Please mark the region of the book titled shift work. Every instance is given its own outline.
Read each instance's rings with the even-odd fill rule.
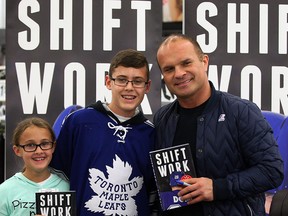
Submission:
[[[150,157],[154,173],[154,175],[163,211],[185,206],[187,205],[187,202],[181,200],[178,195],[179,190],[185,186],[184,180],[189,178],[196,177],[196,172],[195,170],[193,158],[189,144],[184,144],[162,149],[156,150],[150,152]]]
[[[41,214],[47,216],[76,216],[76,192],[74,191],[70,191],[68,192],[36,192],[36,212],[37,214]]]

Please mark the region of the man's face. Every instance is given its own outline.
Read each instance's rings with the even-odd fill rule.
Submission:
[[[189,41],[183,39],[179,39],[171,42],[159,48],[157,55],[158,62],[161,69],[164,80],[168,88],[172,93],[176,94],[179,100],[184,100],[188,99],[199,100],[196,98],[202,97],[203,86],[207,86],[208,80],[207,76],[208,60],[208,56],[204,55],[202,59],[199,59],[199,57],[195,51],[193,44]]]
[[[106,75],[106,86],[112,93],[112,99],[110,105],[109,103],[109,108],[115,113],[122,116],[127,117],[132,117],[135,113],[135,109],[139,106],[143,99],[145,94],[150,90],[150,85],[151,81],[147,81],[147,74],[146,67],[137,68],[118,66],[114,71],[112,75],[112,79],[119,79],[117,80],[112,80]],[[125,83],[125,80],[132,81],[135,81],[139,83],[144,82],[149,82],[142,87],[138,87],[135,85],[133,86],[132,82],[128,82],[127,84],[120,84],[123,82]]]

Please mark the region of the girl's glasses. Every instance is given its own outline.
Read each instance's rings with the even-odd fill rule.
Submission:
[[[24,149],[24,151],[28,152],[32,152],[37,151],[35,150],[39,147],[43,150],[48,150],[53,148],[54,142],[52,141],[45,141],[39,144],[38,144],[31,143],[23,145],[18,144],[17,146],[18,146]]]

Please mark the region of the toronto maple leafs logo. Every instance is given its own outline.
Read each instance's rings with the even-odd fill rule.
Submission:
[[[91,189],[94,191],[95,195],[89,200],[85,203],[85,207],[92,212],[100,212],[106,215],[110,215],[114,216],[119,215],[138,215],[137,208],[135,201],[133,198],[133,196],[137,195],[141,189],[143,185],[143,177],[135,177],[130,180],[129,179],[132,172],[132,168],[130,164],[123,162],[116,154],[116,159],[113,160],[113,167],[106,166],[108,175],[107,178],[102,171],[94,168],[89,169],[90,176],[89,180]]]

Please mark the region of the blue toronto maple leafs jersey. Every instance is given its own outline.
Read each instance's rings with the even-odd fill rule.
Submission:
[[[132,118],[122,123],[110,112],[105,110],[101,102],[99,101],[92,106],[78,110],[68,116],[63,125],[59,134],[51,166],[61,170],[67,175],[70,180],[70,189],[76,191],[78,216],[99,215],[141,215],[145,216],[149,215],[148,199],[149,191],[154,190],[154,178],[149,156],[149,151],[154,150],[154,127],[151,122],[147,120],[141,112]]]

